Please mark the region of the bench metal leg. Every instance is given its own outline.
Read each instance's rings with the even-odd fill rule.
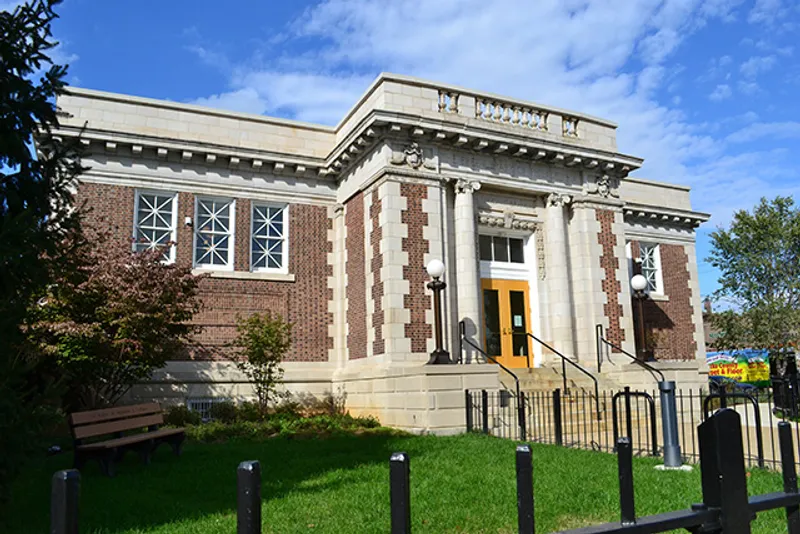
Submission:
[[[151,462],[152,452],[154,451],[155,445],[154,440],[149,440],[142,443],[138,450],[140,456],[142,461],[145,465],[149,465]]]
[[[186,436],[182,434],[178,434],[169,438],[169,442],[176,456],[180,456],[182,452],[182,448],[183,442]]]
[[[109,477],[114,477],[116,473],[115,464],[117,457],[117,452],[115,449],[111,449],[103,454],[99,459],[101,468],[103,474]]]
[[[74,459],[73,463],[74,469],[81,470],[85,464],[87,459],[85,454],[81,451],[74,449]]]

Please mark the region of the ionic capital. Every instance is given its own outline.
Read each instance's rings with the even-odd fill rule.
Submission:
[[[477,181],[461,179],[458,179],[455,183],[454,187],[457,194],[463,194],[461,193],[471,194],[477,191],[481,188],[481,183]]]
[[[572,199],[569,195],[557,193],[552,193],[548,195],[546,203],[547,207],[554,207],[561,208],[570,203]]]

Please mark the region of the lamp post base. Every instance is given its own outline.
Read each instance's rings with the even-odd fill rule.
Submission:
[[[440,364],[450,364],[454,363],[450,358],[449,354],[446,350],[438,349],[431,352],[429,361],[427,362],[429,365]]]

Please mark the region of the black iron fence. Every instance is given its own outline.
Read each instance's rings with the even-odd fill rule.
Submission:
[[[790,423],[781,422],[778,427],[780,457],[784,486],[784,491],[748,498],[747,483],[742,435],[741,415],[732,409],[721,409],[696,428],[702,453],[700,459],[703,502],[683,510],[637,518],[635,504],[631,441],[625,436],[615,443],[618,453],[618,472],[620,507],[620,521],[568,531],[560,534],[654,534],[678,529],[707,534],[749,534],[751,523],[759,512],[782,508],[786,510],[787,534],[800,534],[800,495],[798,491],[792,431]],[[258,462],[242,462],[237,469],[237,534],[260,534],[262,530],[261,470]],[[77,470],[59,471],[54,475],[51,496],[51,534],[78,534],[80,476]],[[389,462],[389,498],[391,510],[391,533],[396,534],[410,534],[412,526],[411,478],[410,459],[407,453],[392,453]],[[534,479],[531,448],[528,444],[516,446],[516,466],[518,533],[535,534]]]
[[[549,392],[520,392],[520,410],[516,395],[508,391],[466,390],[466,429],[515,440],[610,452],[615,452],[617,437],[629,436],[633,454],[639,456],[659,456],[663,454],[663,428],[661,416],[661,402],[658,391],[601,391],[596,403],[594,394],[575,388],[567,394],[559,389]],[[763,467],[776,469],[780,468],[778,423],[786,422],[800,443],[800,424],[786,412],[775,408],[772,395],[767,389],[755,395],[747,393],[710,394],[702,390],[676,390],[676,407],[678,422],[678,440],[683,461],[696,464],[701,458],[695,428],[715,410],[724,406],[732,407],[740,416],[745,463],[749,467]],[[600,418],[596,417],[596,404],[600,406]]]

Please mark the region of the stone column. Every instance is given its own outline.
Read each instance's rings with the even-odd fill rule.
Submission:
[[[546,226],[547,282],[549,296],[551,340],[555,349],[567,356],[575,359],[575,346],[574,342],[572,302],[569,261],[567,250],[567,231],[565,216],[565,209],[572,199],[567,195],[553,193],[548,196],[546,204]]]
[[[481,323],[479,277],[477,255],[477,236],[474,200],[474,192],[480,189],[480,183],[476,181],[458,180],[455,185],[455,194],[454,216],[456,255],[456,279],[458,319],[466,322],[466,336],[470,338],[477,344],[481,344],[480,327]],[[474,352],[465,350],[463,355],[465,363],[477,363]]]

